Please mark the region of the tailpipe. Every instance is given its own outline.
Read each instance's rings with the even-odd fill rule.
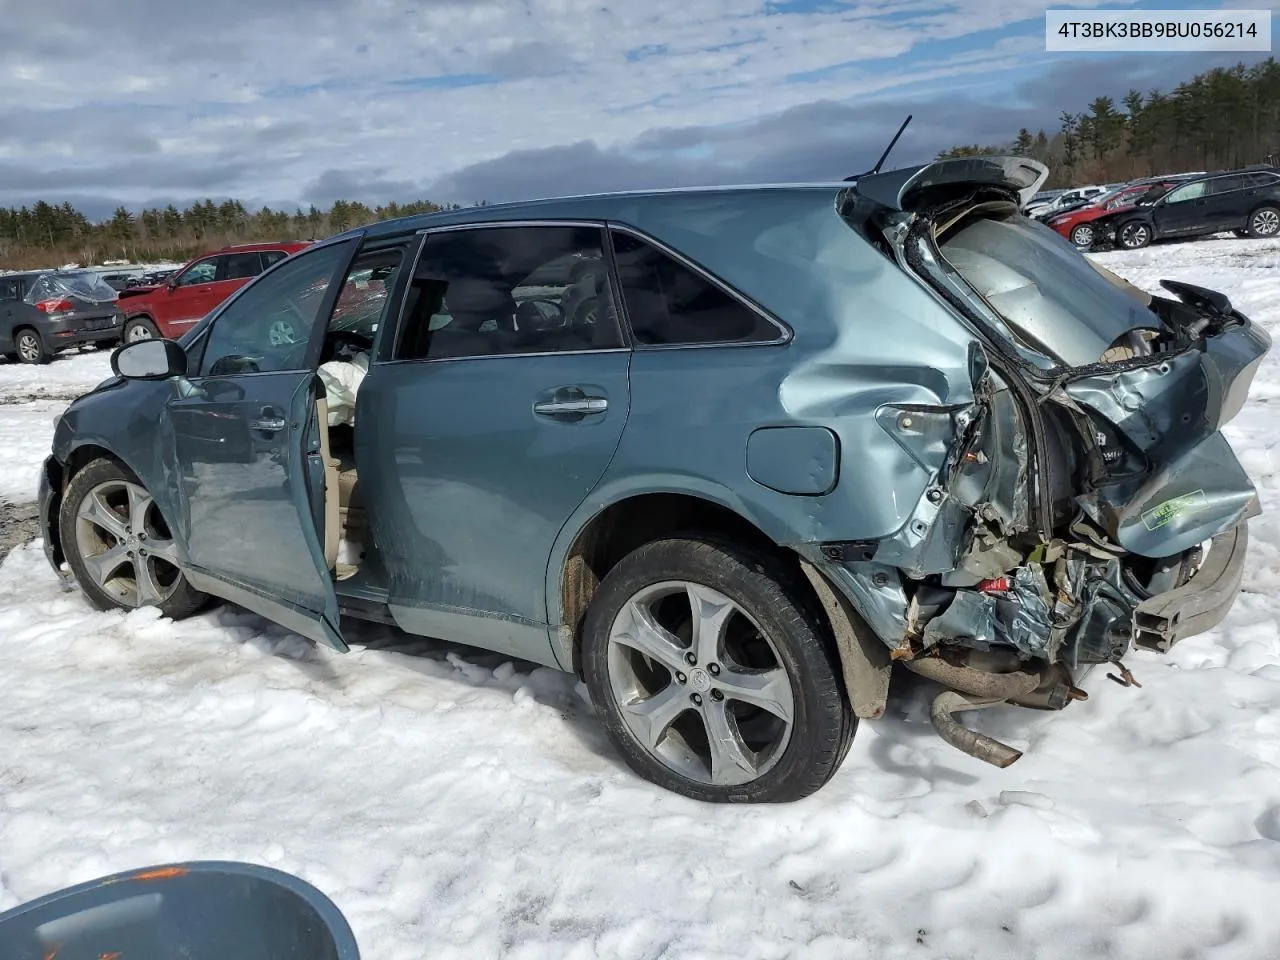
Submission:
[[[965,727],[956,720],[953,714],[980,709],[1007,703],[1003,698],[982,698],[948,689],[933,700],[930,713],[932,724],[942,739],[962,752],[1000,768],[1008,767],[1022,756],[1021,752],[989,736]]]

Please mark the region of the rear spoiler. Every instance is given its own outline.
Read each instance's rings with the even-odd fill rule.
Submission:
[[[997,186],[1020,192],[1020,204],[1025,204],[1037,191],[1048,175],[1048,169],[1044,164],[1028,158],[997,156],[978,156],[944,160],[861,177],[852,186],[858,195],[893,210],[909,210],[922,191],[934,187],[965,184]]]

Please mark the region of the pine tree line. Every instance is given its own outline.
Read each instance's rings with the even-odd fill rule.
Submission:
[[[1060,114],[1058,131],[1050,138],[1043,129],[1034,134],[1024,127],[1010,143],[994,145],[961,145],[939,153],[938,159],[1011,152],[1045,162],[1051,171],[1046,187],[1122,181],[1164,173],[1235,168],[1255,163],[1271,163],[1280,151],[1280,65],[1272,57],[1248,67],[1241,62],[1230,68],[1214,68],[1183,83],[1170,92],[1130,90],[1119,106],[1107,95],[1094,98],[1085,112]]]
[[[426,200],[403,204],[392,202],[371,208],[364,203],[339,200],[326,210],[312,206],[291,213],[266,207],[251,213],[236,199],[217,203],[207,198],[181,211],[171,204],[162,209],[144,209],[138,216],[121,206],[110,219],[95,224],[69,203],[54,205],[41,200],[30,207],[0,209],[0,268],[46,267],[71,262],[87,265],[110,259],[125,259],[135,262],[182,261],[209,249],[233,243],[317,239],[374,221],[457,208],[457,204],[442,206]]]

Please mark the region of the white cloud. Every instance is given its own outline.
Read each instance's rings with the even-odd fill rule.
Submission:
[[[961,40],[1044,14],[1044,0],[864,0],[812,12],[770,15],[763,0],[652,0],[604,5],[598,0],[434,0],[413,4],[400,0],[221,0],[218,7],[156,0],[49,0],[39,5],[0,0],[0,14],[10,40],[0,77],[0,103],[10,104],[10,123],[0,125],[0,144],[12,161],[39,166],[68,142],[78,162],[103,165],[102,191],[114,190],[106,172],[139,152],[159,152],[172,164],[244,166],[248,179],[225,188],[246,196],[295,196],[324,170],[376,167],[387,180],[427,182],[505,154],[591,140],[606,150],[628,144],[648,129],[742,124],[809,103],[882,95],[906,83],[964,77],[1017,65],[1028,50],[1025,41],[993,43],[989,49],[954,50],[944,59],[926,59],[924,44]],[[64,116],[74,133],[27,135],[41,116]],[[497,75],[497,82],[458,87],[441,78]],[[149,196],[143,183],[117,192],[124,198]],[[916,54],[914,66],[871,62]]]

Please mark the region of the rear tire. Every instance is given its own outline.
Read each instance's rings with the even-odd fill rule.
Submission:
[[[32,364],[46,364],[50,362],[54,352],[49,350],[37,332],[30,328],[24,328],[14,332],[14,342],[16,355],[21,362]]]
[[[652,542],[627,555],[605,576],[588,610],[584,626],[582,660],[585,681],[608,734],[630,768],[644,778],[675,793],[708,802],[790,802],[814,793],[836,773],[849,748],[857,723],[841,687],[839,663],[823,619],[782,563],[715,538],[691,535]]]
[[[1267,238],[1276,236],[1280,231],[1280,208],[1268,205],[1257,208],[1250,215],[1246,228],[1247,235],[1252,238]]]
[[[122,331],[122,343],[129,343],[138,340],[159,338],[161,334],[155,324],[148,317],[141,316],[128,319]]]
[[[91,462],[73,476],[63,497],[58,519],[60,539],[67,562],[87,599],[99,610],[130,610],[145,606],[156,606],[164,616],[177,620],[198,612],[210,598],[191,586],[177,565],[172,535],[157,506],[137,478],[114,461],[102,457]]]

